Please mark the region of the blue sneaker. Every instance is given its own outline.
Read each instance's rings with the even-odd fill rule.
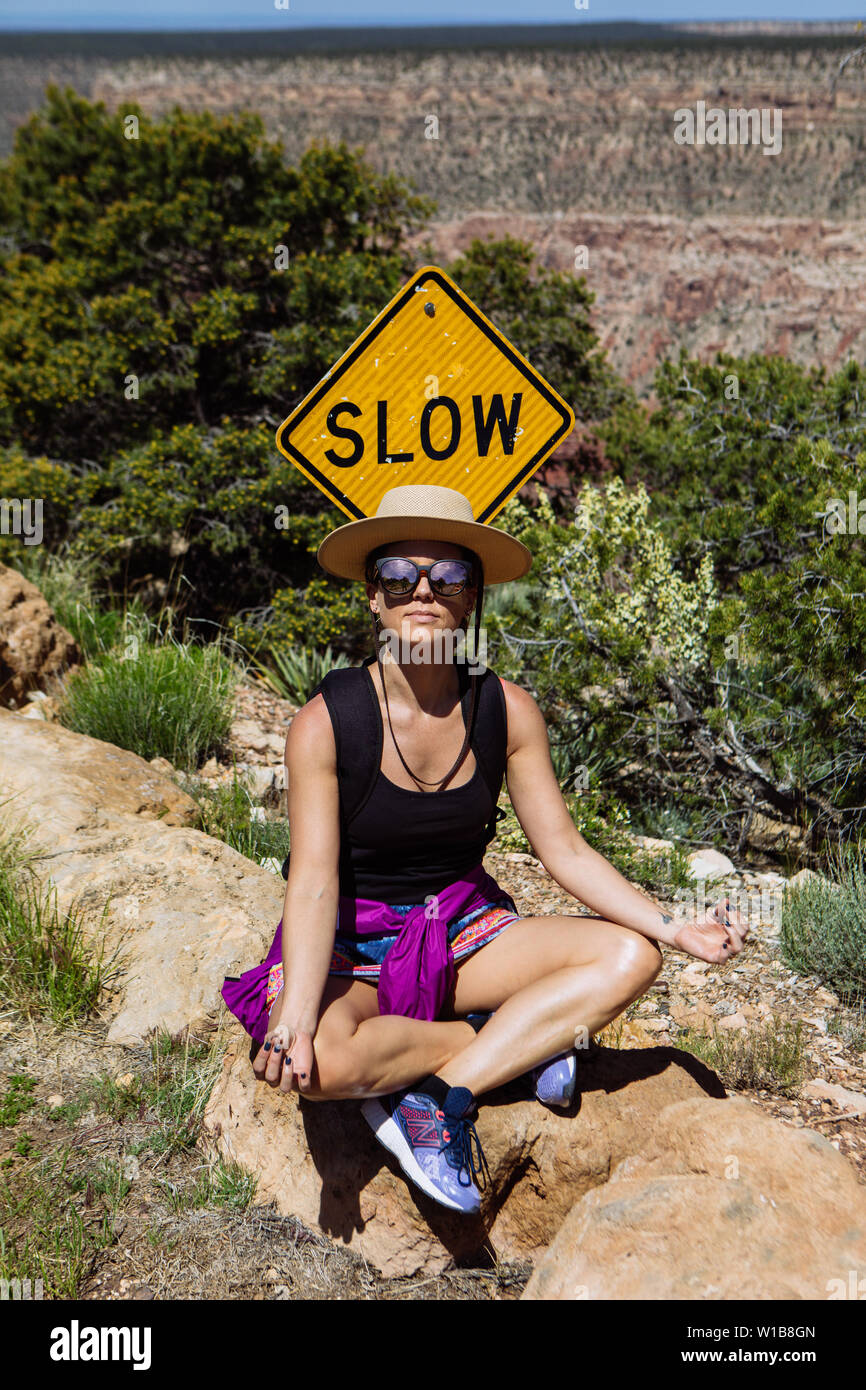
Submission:
[[[566,1109],[572,1101],[576,1086],[577,1072],[577,1056],[574,1049],[570,1049],[547,1062],[533,1067],[527,1075],[534,1087],[536,1097],[541,1103]],[[464,1018],[472,1025],[477,1033],[487,1020],[492,1016],[492,1012],[483,1012],[467,1014]]]
[[[533,1068],[530,1074],[535,1087],[535,1093],[538,1100],[546,1105],[567,1108],[573,1099],[577,1076],[577,1056],[575,1050],[571,1049],[545,1063]]]
[[[451,1087],[441,1109],[430,1095],[410,1089],[365,1101],[361,1108],[365,1118],[384,1147],[394,1154],[407,1177],[438,1204],[467,1215],[476,1215],[480,1209],[480,1193],[473,1179],[482,1175],[488,1181],[489,1172],[474,1125],[469,1117],[475,1110],[474,1096],[466,1087]]]

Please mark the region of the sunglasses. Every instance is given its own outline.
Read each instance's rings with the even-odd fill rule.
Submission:
[[[440,596],[453,596],[459,594],[471,582],[472,570],[470,565],[457,560],[440,560],[427,567],[420,567],[413,561],[399,557],[385,557],[376,561],[373,567],[373,575],[377,577],[384,591],[395,596],[409,595],[415,591],[422,575],[426,575],[432,592]]]

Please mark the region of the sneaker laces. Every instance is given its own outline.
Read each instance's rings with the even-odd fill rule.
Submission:
[[[457,1180],[460,1185],[469,1186],[474,1178],[479,1188],[484,1188],[492,1181],[485,1156],[473,1122],[465,1117],[446,1116],[440,1109],[437,1113],[439,1118],[445,1121],[446,1126],[443,1130],[443,1136],[446,1141],[442,1149],[449,1164],[457,1170]],[[465,1182],[462,1175],[466,1173]]]

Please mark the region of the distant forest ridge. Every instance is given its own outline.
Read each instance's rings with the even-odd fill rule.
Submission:
[[[478,25],[285,29],[156,32],[152,31],[17,31],[0,29],[0,53],[9,56],[85,55],[119,59],[170,55],[199,57],[278,56],[319,53],[378,52],[389,50],[498,49],[604,46],[612,45],[673,47],[768,46],[779,48],[780,40],[794,47],[837,46],[851,42],[855,24],[839,22],[811,23],[763,21],[723,24],[606,23],[578,20],[568,25]]]

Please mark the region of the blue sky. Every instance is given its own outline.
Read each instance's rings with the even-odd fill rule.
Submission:
[[[768,19],[811,20],[855,20],[866,16],[865,0],[793,0],[588,0],[588,10],[575,11],[574,0],[288,0],[289,9],[276,9],[274,0],[151,0],[145,4],[126,4],[121,0],[0,0],[0,29],[142,29],[303,28],[321,26],[487,23],[499,25],[510,23],[583,23],[624,20],[652,21]]]

